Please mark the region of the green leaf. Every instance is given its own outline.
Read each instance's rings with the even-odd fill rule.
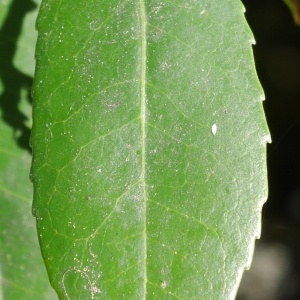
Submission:
[[[31,157],[28,144],[31,120],[30,87],[32,80],[34,65],[34,46],[37,35],[34,26],[37,10],[33,2],[22,0],[0,2],[0,39],[1,43],[0,50],[0,221],[0,299],[7,300],[38,300],[43,299],[47,300],[58,299],[49,282],[38,244],[35,220],[31,214],[32,186],[29,180]]]
[[[31,213],[32,187],[28,177],[28,171],[30,167],[31,157],[26,150],[19,149],[12,138],[13,131],[1,121],[0,124],[0,191],[1,194],[0,199],[1,238],[0,245],[1,264],[0,275],[0,299],[7,300],[17,300],[21,299],[30,300],[38,300],[42,299],[49,300],[58,299],[50,285],[43,261],[40,254],[40,249],[38,244],[35,221]]]
[[[48,1],[44,0],[38,20],[37,68],[34,87],[34,119],[32,139],[33,153],[32,177],[34,184],[34,207],[43,254],[52,284],[62,299],[233,299],[244,268],[250,264],[255,239],[260,233],[260,212],[266,197],[265,143],[270,139],[261,104],[263,94],[255,74],[251,47],[252,35],[245,22],[241,1],[231,0],[222,3],[206,0],[190,1]]]

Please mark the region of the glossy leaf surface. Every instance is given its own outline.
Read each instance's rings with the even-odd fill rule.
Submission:
[[[243,270],[250,263],[255,237],[260,235],[260,212],[266,196],[265,144],[269,137],[262,109],[263,94],[255,74],[250,41],[254,39],[244,19],[242,4],[236,0],[230,0],[222,4],[212,1],[85,1],[44,1],[38,19],[37,69],[34,87],[34,120],[32,140],[33,154],[32,178],[34,183],[34,207],[43,254],[52,284],[63,299],[233,299]]]

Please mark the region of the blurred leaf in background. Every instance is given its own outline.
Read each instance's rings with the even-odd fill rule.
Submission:
[[[50,285],[40,252],[36,231],[35,220],[31,215],[32,193],[32,185],[29,180],[29,174],[31,159],[29,139],[31,124],[31,98],[30,94],[35,62],[34,57],[34,50],[37,34],[35,30],[35,20],[40,0],[33,1],[29,0],[0,0],[0,111],[1,115],[0,122],[0,223],[1,236],[0,243],[0,299],[11,300],[29,299],[33,300],[47,299],[58,299]]]
[[[293,16],[295,24],[300,25],[300,2],[297,0],[283,0],[289,8]]]

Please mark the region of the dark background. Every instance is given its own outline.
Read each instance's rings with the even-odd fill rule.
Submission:
[[[300,27],[295,24],[291,13],[282,0],[242,0],[247,10],[245,15],[257,43],[253,48],[257,72],[266,97],[264,104],[266,116],[272,139],[272,144],[268,146],[267,157],[269,185],[269,197],[264,207],[262,217],[262,238],[257,241],[253,264],[250,270],[245,273],[237,298],[239,300],[293,300],[300,299],[300,151]]]

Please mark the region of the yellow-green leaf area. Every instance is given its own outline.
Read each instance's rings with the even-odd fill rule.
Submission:
[[[61,299],[234,299],[238,284],[245,267],[249,266],[255,238],[260,235],[260,210],[266,198],[265,142],[270,140],[261,104],[263,95],[255,73],[251,47],[252,35],[244,19],[242,4],[236,0],[231,0],[221,5],[213,1],[95,1],[49,1],[43,0],[37,24],[39,33],[36,55],[37,65],[33,94],[34,100],[34,118],[32,138],[33,154],[32,176],[34,184],[34,208],[43,254],[51,282]]]

